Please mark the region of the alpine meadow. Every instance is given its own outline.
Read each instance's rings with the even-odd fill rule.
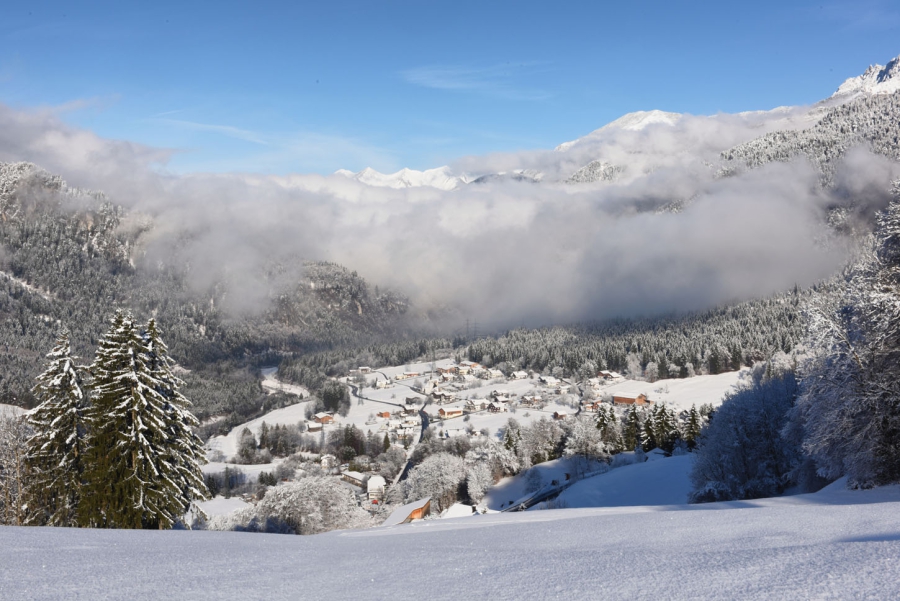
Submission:
[[[464,3],[452,8],[410,2],[187,6],[70,5],[52,1],[6,8],[0,23],[0,599],[406,599],[839,599],[900,598],[900,125],[900,10],[890,2],[770,3],[711,12],[689,3],[643,2],[633,5]]]

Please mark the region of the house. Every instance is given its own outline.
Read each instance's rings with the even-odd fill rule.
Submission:
[[[614,371],[610,371],[604,370],[599,372],[598,376],[603,379],[607,381],[616,381],[624,379],[622,375]]]
[[[342,480],[351,484],[355,486],[361,487],[365,484],[366,476],[361,473],[353,471],[344,471],[341,475]]]
[[[600,401],[587,401],[582,404],[583,411],[591,413],[598,411],[600,405]]]
[[[432,396],[438,404],[448,403],[453,401],[456,397],[455,393],[439,389],[437,389],[432,392]]]
[[[566,419],[567,415],[565,412],[559,411],[557,411],[553,413],[553,419],[556,420],[562,420]]]
[[[389,517],[382,523],[382,526],[393,526],[408,523],[414,520],[423,518],[430,513],[430,498],[425,498],[400,507],[393,511]]]
[[[329,454],[321,455],[320,462],[322,469],[327,470],[333,469],[337,464],[337,458],[333,455]]]
[[[524,407],[533,407],[538,405],[542,403],[543,399],[540,395],[530,394],[532,395],[523,395],[520,400],[520,404]]]
[[[527,379],[528,377],[528,373],[520,370],[521,371],[515,371],[509,376],[513,379]]]
[[[404,372],[393,377],[397,381],[415,378],[421,375],[419,372]]]
[[[457,407],[449,408],[445,408],[441,407],[438,412],[439,416],[443,419],[447,419],[452,418],[459,417],[463,415],[463,410]]]
[[[507,402],[501,401],[494,401],[489,404],[487,409],[491,413],[497,413],[504,412],[508,411],[508,406]]]
[[[407,404],[403,406],[402,413],[405,416],[417,415],[419,410],[417,406],[411,404]]]
[[[358,369],[359,373],[364,374],[368,374],[372,372],[371,368],[367,366],[360,366]]]
[[[470,374],[469,374],[462,376],[462,381],[467,384],[474,383],[472,382],[478,381],[476,377]]]
[[[382,501],[384,497],[386,485],[385,479],[379,475],[372,475],[367,482],[367,496],[370,501]]]
[[[317,423],[313,422],[307,424],[307,432],[312,433],[317,433],[323,431],[323,426],[321,423]]]
[[[643,394],[641,394],[636,397],[620,396],[613,396],[613,403],[619,405],[636,405],[641,406],[654,404]]]
[[[555,387],[561,382],[556,378],[552,376],[539,376],[538,381],[546,386]]]
[[[381,411],[383,412],[378,412],[376,415],[377,417],[386,419],[390,419],[391,415],[391,413],[387,411]]]
[[[333,414],[329,413],[321,412],[315,414],[314,418],[316,423],[323,424],[333,424],[334,420]]]
[[[568,394],[568,393],[571,388],[572,387],[568,384],[561,384],[556,387],[555,392],[558,394]]]
[[[487,408],[488,404],[487,400],[483,399],[471,399],[466,402],[464,408],[464,412],[471,413],[484,410]]]
[[[391,387],[392,387],[393,383],[389,380],[379,380],[381,379],[375,381],[375,388],[378,389],[385,389]]]
[[[504,377],[504,376],[503,372],[497,369],[489,369],[488,371],[487,369],[488,376],[492,379],[500,378]]]

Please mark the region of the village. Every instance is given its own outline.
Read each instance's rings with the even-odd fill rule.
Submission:
[[[234,459],[237,449],[237,436],[246,427],[257,436],[264,421],[269,428],[281,424],[295,426],[301,431],[326,439],[329,433],[352,426],[378,440],[385,440],[409,459],[426,432],[439,439],[463,437],[473,444],[486,439],[498,440],[511,417],[524,427],[542,418],[552,420],[592,419],[605,402],[622,415],[630,406],[649,407],[662,402],[677,410],[687,410],[694,404],[718,401],[741,377],[739,372],[685,379],[662,380],[655,383],[628,379],[618,372],[601,370],[594,377],[579,381],[523,370],[504,371],[484,367],[476,362],[448,359],[377,369],[361,365],[338,380],[349,387],[351,402],[345,416],[335,412],[308,413],[309,398],[298,395],[300,403],[271,412],[236,428],[226,437],[215,437],[208,442],[211,458],[219,460],[203,469],[208,473],[221,469]],[[376,472],[361,458],[348,463],[329,453],[318,455],[304,453],[305,460],[315,462],[315,467],[337,478],[353,492],[360,506],[373,513],[378,512],[389,490],[405,477],[406,469],[400,470],[392,480]],[[278,458],[271,463],[240,466],[250,479],[277,469]],[[402,506],[403,511],[422,513],[426,498],[413,507]],[[266,375],[269,387],[275,387],[274,373],[270,369]],[[472,510],[466,506],[449,513]]]

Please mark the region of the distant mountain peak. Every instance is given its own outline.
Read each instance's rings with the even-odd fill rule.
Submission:
[[[422,171],[405,168],[391,174],[385,174],[368,167],[356,173],[345,169],[338,170],[334,174],[349,178],[371,186],[380,187],[386,187],[398,189],[416,187],[431,187],[450,191],[466,181],[461,178],[453,175],[447,165],[433,169]]]
[[[870,94],[890,94],[900,91],[900,55],[890,61],[884,66],[877,64],[869,66],[862,75],[847,79],[837,90],[832,97],[861,93]]]
[[[640,111],[628,113],[581,138],[563,143],[556,147],[556,151],[565,151],[582,141],[612,130],[640,131],[651,125],[663,124],[671,126],[678,122],[683,114],[656,110]]]

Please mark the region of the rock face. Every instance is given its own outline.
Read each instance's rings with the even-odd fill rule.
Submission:
[[[862,75],[847,79],[837,90],[832,97],[856,94],[889,94],[900,91],[900,55],[883,66],[877,64],[869,67]]]

